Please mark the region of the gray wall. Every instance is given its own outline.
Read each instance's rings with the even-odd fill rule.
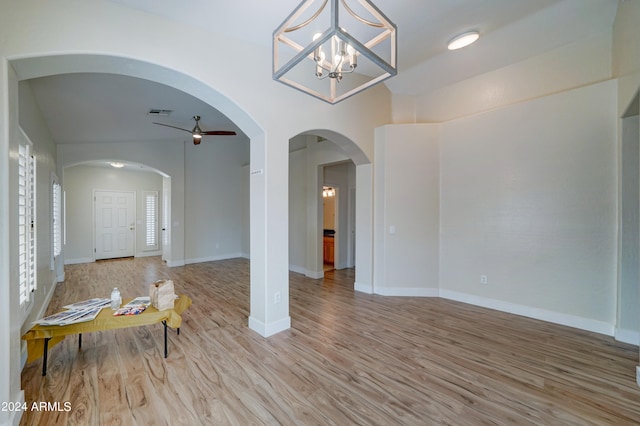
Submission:
[[[205,139],[198,147],[190,143],[185,145],[185,161],[187,165],[185,172],[185,262],[190,263],[236,257],[246,255],[248,238],[248,204],[249,200],[247,170],[245,166],[249,161],[249,141],[236,138],[210,137]]]

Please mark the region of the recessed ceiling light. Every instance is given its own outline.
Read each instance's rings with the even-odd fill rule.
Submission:
[[[478,40],[480,34],[476,31],[470,31],[472,32],[467,32],[459,35],[454,38],[449,42],[448,47],[449,50],[456,50],[468,46]]]
[[[124,163],[118,162],[109,162],[110,165],[115,168],[122,168],[126,165]]]

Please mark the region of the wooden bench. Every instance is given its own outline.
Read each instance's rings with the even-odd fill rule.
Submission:
[[[174,308],[160,311],[151,306],[147,307],[143,313],[136,315],[114,316],[110,307],[103,308],[95,320],[65,325],[35,325],[23,335],[22,339],[27,341],[27,347],[28,353],[27,362],[33,362],[43,355],[43,365],[42,376],[46,375],[48,352],[48,348],[62,341],[67,335],[79,334],[79,348],[82,344],[82,334],[92,332],[149,325],[159,323],[164,324],[164,357],[166,358],[168,353],[167,346],[167,327],[175,328],[179,334],[182,319],[181,314],[193,303],[187,295],[181,295],[174,301]]]

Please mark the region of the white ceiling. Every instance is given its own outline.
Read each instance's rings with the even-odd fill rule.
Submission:
[[[398,27],[398,75],[384,82],[391,92],[399,94],[424,94],[459,81],[508,65],[610,29],[613,23],[618,0],[373,0],[374,4]],[[36,79],[32,85],[54,140],[58,143],[69,143],[189,138],[187,133],[151,124],[154,120],[189,128],[193,126],[192,114],[203,116],[201,124],[204,130],[239,130],[233,123],[206,104],[181,92],[149,81],[108,74],[70,74]],[[210,32],[225,33],[270,49],[273,30],[298,6],[299,0],[180,0],[110,0],[116,3],[196,26]],[[471,47],[453,52],[446,51],[446,43],[455,36],[470,29],[480,31],[481,39]],[[174,114],[164,120],[145,115],[153,107],[175,109]]]

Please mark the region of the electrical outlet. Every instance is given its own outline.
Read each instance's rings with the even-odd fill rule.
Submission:
[[[487,275],[481,275],[480,278],[480,283],[483,284],[488,284],[488,279]]]
[[[274,302],[275,304],[279,304],[281,300],[281,293],[279,292],[275,292],[274,295]]]

